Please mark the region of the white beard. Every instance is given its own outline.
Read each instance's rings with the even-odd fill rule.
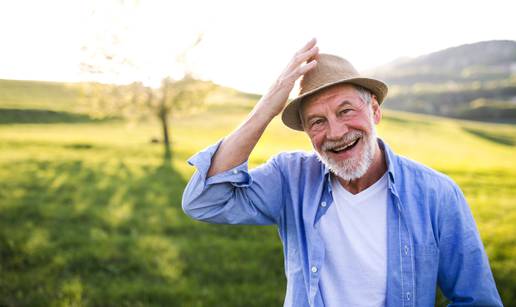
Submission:
[[[361,140],[358,142],[363,142],[363,152],[358,154],[354,157],[349,158],[341,161],[335,161],[327,155],[325,150],[322,150],[322,154],[316,150],[316,153],[320,161],[325,164],[332,173],[347,181],[357,179],[363,176],[367,171],[372,163],[373,162],[377,147],[377,136],[374,123],[371,123],[371,133],[368,135],[360,131],[354,130],[349,132],[343,136],[342,140],[350,139],[354,137],[361,136]],[[322,147],[323,148],[331,145],[325,143],[336,143],[334,142],[325,142]],[[358,146],[359,144],[354,145]]]

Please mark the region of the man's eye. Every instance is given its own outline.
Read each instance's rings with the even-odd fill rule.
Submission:
[[[315,126],[319,125],[323,123],[323,120],[322,119],[318,119],[313,121],[312,122],[311,126]]]
[[[352,110],[353,109],[344,109],[339,112],[341,115],[345,115],[350,113]]]

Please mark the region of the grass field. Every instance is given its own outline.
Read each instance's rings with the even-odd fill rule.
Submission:
[[[165,159],[160,145],[150,143],[151,138],[159,136],[159,127],[153,123],[133,125],[122,122],[93,122],[83,121],[59,123],[57,119],[44,124],[15,124],[11,121],[0,125],[0,306],[282,306],[285,287],[281,244],[274,227],[210,225],[190,220],[182,212],[180,205],[182,190],[193,170],[184,161],[197,151],[215,142],[236,127],[245,116],[244,112],[226,107],[174,120],[172,125],[173,155],[171,160]],[[491,125],[385,111],[378,133],[399,153],[427,164],[451,176],[464,190],[480,230],[502,298],[507,306],[516,306],[516,127],[509,125]],[[287,130],[276,120],[271,125],[251,157],[252,167],[265,161],[272,155],[284,150],[311,149],[305,135]],[[7,107],[21,109],[15,104]]]

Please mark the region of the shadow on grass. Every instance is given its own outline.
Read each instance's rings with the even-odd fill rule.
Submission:
[[[512,146],[516,145],[516,137],[509,135],[501,133],[490,132],[478,129],[476,129],[466,127],[461,128],[466,132],[483,139],[503,145]]]
[[[32,160],[3,166],[5,178],[0,178],[0,280],[0,306],[39,306],[62,305],[112,306],[262,306],[281,305],[284,293],[281,248],[274,229],[269,227],[243,227],[213,225],[192,221],[181,211],[180,200],[186,181],[171,166],[170,157],[164,157],[162,165],[133,165],[122,161],[92,164],[86,161],[40,161]]]
[[[382,117],[382,121],[384,121],[397,124],[407,124],[414,125],[429,126],[433,125],[433,123],[419,119],[410,119],[387,113]]]
[[[39,124],[62,123],[87,123],[111,121],[115,119],[94,119],[85,114],[71,113],[70,112],[34,109],[14,109],[0,108],[0,124]]]

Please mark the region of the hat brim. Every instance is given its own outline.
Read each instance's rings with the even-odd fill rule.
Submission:
[[[376,97],[379,104],[381,104],[386,96],[388,91],[387,85],[382,81],[376,79],[359,77],[355,78],[344,79],[329,83],[316,88],[302,94],[291,101],[285,108],[282,113],[282,120],[285,125],[294,130],[303,131],[302,123],[300,117],[299,110],[302,104],[303,99],[331,86],[344,83],[354,84],[370,90]]]

